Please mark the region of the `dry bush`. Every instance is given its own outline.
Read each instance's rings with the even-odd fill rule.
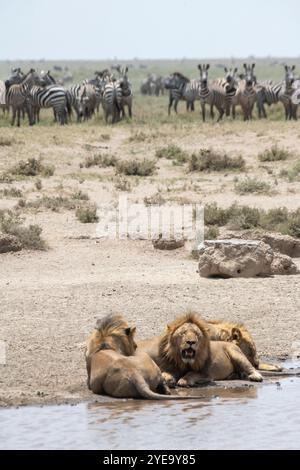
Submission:
[[[49,177],[54,175],[55,169],[54,165],[47,165],[43,164],[41,159],[30,158],[26,161],[22,161],[18,162],[15,166],[10,169],[8,173],[15,176],[23,176],[27,177],[40,175],[44,177]]]
[[[80,222],[85,224],[96,223],[99,221],[99,217],[97,215],[97,206],[93,204],[87,204],[81,206],[76,209],[76,213],[75,213],[77,218]]]
[[[284,161],[291,157],[293,155],[289,151],[283,148],[281,148],[276,145],[275,145],[271,147],[271,149],[266,150],[258,155],[258,157],[259,161],[263,162],[267,162]]]
[[[239,195],[243,195],[252,193],[259,194],[271,194],[271,186],[269,183],[259,180],[255,178],[251,178],[247,177],[247,178],[235,184],[235,190]]]
[[[117,163],[117,159],[116,156],[112,155],[103,155],[99,154],[101,155],[95,155],[91,157],[87,157],[84,162],[80,164],[81,169],[82,168],[90,168],[96,166],[101,167],[99,168],[115,167]]]
[[[235,157],[230,157],[225,153],[220,153],[211,149],[201,149],[199,153],[191,155],[189,163],[189,171],[194,172],[196,171],[201,172],[209,172],[213,171],[217,172],[224,171],[233,171],[238,170],[243,171],[245,168],[245,160],[241,156]]]
[[[18,214],[11,211],[0,211],[0,231],[5,234],[15,236],[22,247],[22,249],[35,250],[45,250],[47,246],[45,241],[41,238],[42,230],[41,226],[35,225],[30,225],[27,227],[23,225],[23,221]]]
[[[139,160],[137,159],[128,160],[122,161],[117,163],[116,170],[117,174],[122,174],[128,176],[138,176],[145,177],[153,175],[156,169],[156,165],[155,161],[148,159]]]

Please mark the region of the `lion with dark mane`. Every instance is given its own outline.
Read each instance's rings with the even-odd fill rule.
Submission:
[[[196,398],[171,395],[169,390],[165,383],[159,368],[151,358],[145,353],[136,354],[136,344],[134,340],[135,328],[130,327],[121,315],[111,315],[97,321],[95,330],[89,338],[87,343],[86,354],[86,362],[88,377],[88,387],[96,394],[105,394],[117,398],[143,398],[153,400],[177,400],[191,398]]]
[[[237,378],[245,378],[251,381],[263,381],[262,377],[248,360],[237,345],[229,342],[214,341],[210,341],[205,322],[195,313],[191,312],[177,319],[168,326],[163,336],[153,340],[141,342],[137,348],[147,352],[158,365],[163,373],[163,377],[169,386],[192,386],[205,383],[211,380],[223,380]]]

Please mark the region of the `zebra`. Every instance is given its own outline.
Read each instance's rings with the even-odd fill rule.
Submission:
[[[94,85],[87,83],[80,87],[78,92],[76,105],[78,120],[82,119],[86,120],[90,119],[95,112],[98,102],[98,96]]]
[[[112,124],[113,124],[120,120],[121,116],[123,113],[123,96],[122,89],[118,81],[111,80],[105,85],[103,95],[103,105],[105,116],[106,124],[110,115],[112,116]]]
[[[39,122],[40,108],[53,108],[55,122],[59,122],[63,125],[68,123],[67,112],[70,114],[70,108],[66,91],[62,86],[56,84],[55,79],[51,75],[49,70],[47,73],[42,76],[41,82],[42,86],[33,86],[30,91],[29,96],[29,100],[33,123]]]
[[[279,95],[283,86],[283,82],[278,83],[274,84],[271,80],[266,80],[258,83],[256,87],[257,95],[257,107],[259,118],[267,118],[267,112],[266,114],[265,103],[269,106],[273,104],[277,104],[279,101]]]
[[[35,84],[40,84],[40,79],[38,75],[34,69],[30,69],[30,70],[25,76],[23,80],[20,84],[13,84],[8,87],[7,96],[7,101],[8,105],[12,107],[13,116],[12,118],[11,125],[14,126],[16,117],[17,117],[17,126],[20,127],[20,122],[21,112],[28,104],[27,100],[31,89]],[[30,117],[30,113],[27,108],[29,119],[30,126],[32,123]]]
[[[203,122],[205,122],[206,116],[206,104],[210,105],[211,111],[211,116],[213,120],[214,114],[213,109],[215,105],[219,113],[218,123],[223,117],[225,112],[226,102],[226,94],[223,88],[217,85],[208,86],[208,71],[211,65],[207,64],[202,65],[199,63],[198,68],[200,72],[200,90],[199,94],[200,98]]]
[[[226,116],[229,118],[232,105],[232,102],[237,90],[239,81],[237,76],[238,68],[230,69],[226,67],[224,69],[225,75],[224,77],[216,80],[212,82],[212,86],[222,88],[225,94],[225,102]]]
[[[165,79],[165,88],[169,90],[169,99],[168,114],[170,115],[173,104],[174,102],[174,110],[177,115],[177,111],[178,101],[182,100],[186,101],[187,105],[187,111],[194,111],[195,107],[194,102],[200,99],[199,96],[200,84],[199,80],[191,80],[186,77],[179,72],[175,72]]]
[[[3,111],[3,115],[5,115],[5,112],[8,111],[8,108],[6,100],[6,91],[5,82],[4,82],[0,80],[0,107]]]
[[[253,116],[253,110],[254,106],[257,101],[257,95],[256,86],[257,80],[254,74],[255,64],[250,65],[244,64],[245,73],[244,77],[239,84],[236,94],[233,100],[233,116],[235,119],[235,109],[236,105],[241,105],[244,117],[244,121],[252,120]]]
[[[123,68],[119,67],[118,70],[120,77],[118,81],[119,86],[120,85],[122,92],[122,118],[126,117],[125,110],[125,105],[128,109],[129,118],[132,118],[132,104],[133,98],[132,87],[130,82],[128,79],[128,67]]]
[[[295,92],[294,84],[296,79],[294,72],[296,68],[295,64],[293,67],[285,65],[285,80],[283,85],[279,93],[279,100],[283,103],[285,110],[285,114],[286,120],[293,120],[291,119],[297,120],[297,113],[298,105],[293,102],[292,98]]]

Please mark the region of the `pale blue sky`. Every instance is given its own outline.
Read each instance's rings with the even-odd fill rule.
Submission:
[[[210,1],[194,0],[28,0],[0,0],[0,59],[99,59],[117,58],[121,59],[144,58],[208,58],[259,56],[300,56],[300,0],[214,0]]]

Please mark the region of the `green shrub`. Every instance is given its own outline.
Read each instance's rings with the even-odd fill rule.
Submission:
[[[174,165],[182,165],[188,161],[188,156],[186,152],[184,151],[179,147],[175,145],[169,145],[169,146],[161,148],[156,151],[156,157],[160,159],[163,158],[170,160],[172,160]]]
[[[0,229],[3,233],[15,236],[17,238],[23,249],[36,250],[44,250],[47,246],[45,241],[41,238],[42,230],[41,226],[35,225],[29,225],[28,227],[24,226],[21,218],[16,214],[11,211],[0,211]]]
[[[283,161],[288,159],[291,155],[291,154],[288,150],[281,148],[276,145],[273,145],[270,150],[265,150],[264,152],[259,154],[258,157],[259,161],[264,162],[268,162]]]
[[[80,167],[90,168],[94,166],[97,166],[101,168],[114,167],[116,166],[117,162],[117,158],[113,155],[94,155],[96,156],[86,158],[83,164],[80,164]]]
[[[91,204],[92,205],[85,205],[77,208],[76,212],[76,216],[78,220],[82,223],[86,224],[95,223],[99,221],[99,219],[97,215],[97,208],[96,206]]]
[[[40,159],[38,160],[34,158],[31,158],[26,161],[21,161],[8,171],[10,174],[20,176],[27,176],[25,177],[33,176],[42,175],[40,176],[48,177],[53,176],[55,171],[55,167],[51,165],[44,165]]]
[[[152,160],[146,159],[140,160],[134,159],[136,160],[130,160],[118,162],[116,169],[117,174],[123,174],[127,176],[138,176],[145,177],[153,175],[156,168],[156,163]]]
[[[248,178],[248,177],[242,181],[236,183],[235,186],[235,190],[238,194],[243,195],[252,193],[259,194],[270,194],[271,192],[271,188],[270,184],[259,180],[255,178]]]
[[[225,171],[244,170],[245,166],[245,161],[241,156],[235,157],[230,157],[225,153],[220,153],[215,151],[211,149],[201,149],[198,154],[192,154],[189,164],[189,171],[194,172],[196,171],[201,172],[207,172],[214,171],[216,172]]]

